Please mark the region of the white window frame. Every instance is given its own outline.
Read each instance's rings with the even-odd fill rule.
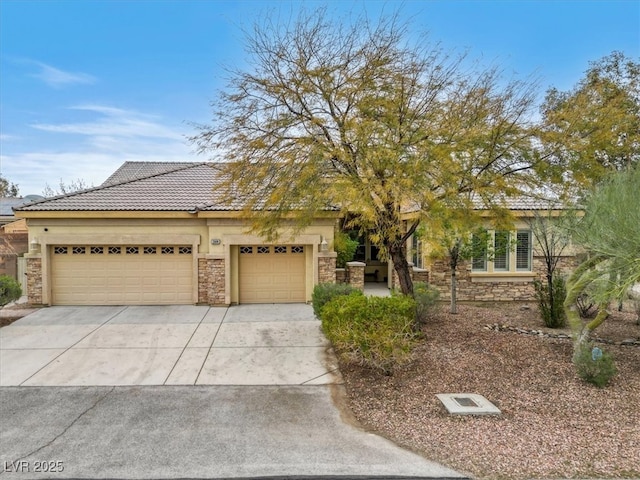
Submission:
[[[510,271],[510,251],[512,247],[510,243],[511,237],[511,232],[507,231],[493,231],[493,238],[494,251],[493,258],[493,271],[506,272]],[[498,245],[498,241],[504,237],[502,236],[506,236],[505,245]],[[503,253],[499,254],[497,253],[498,249],[504,249]],[[497,266],[498,262],[497,259],[500,259],[501,266]]]
[[[516,239],[515,270],[519,272],[531,272],[533,268],[533,253],[532,232],[529,230],[518,230],[516,233]],[[527,267],[519,267],[518,265],[520,258],[520,234],[527,234],[528,238],[527,239]]]
[[[498,231],[488,230],[488,246],[492,244],[494,253],[493,258],[489,258],[488,251],[488,247],[483,257],[475,257],[471,259],[471,270],[472,274],[504,274],[533,273],[533,240],[532,231],[525,229],[519,229],[511,231]],[[500,257],[505,259],[503,262],[496,262],[496,256],[495,252],[500,246],[495,243],[503,233],[507,233],[507,251]],[[526,250],[521,250],[522,245],[520,241],[521,237],[526,234],[527,238]],[[526,267],[519,266],[522,259],[523,251],[527,256],[527,263]],[[502,264],[496,267],[496,263]]]

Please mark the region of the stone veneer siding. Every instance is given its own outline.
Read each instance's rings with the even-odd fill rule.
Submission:
[[[205,258],[198,258],[198,303],[204,304],[208,304],[208,291],[209,273],[209,269],[208,260]]]
[[[209,264],[210,272],[210,276],[208,294],[209,304],[214,305],[225,305],[225,263],[223,258],[217,258],[215,259],[211,259]]]
[[[336,254],[328,254],[327,256],[318,256],[318,283],[336,283]]]
[[[522,272],[522,277],[511,279],[497,275],[495,281],[489,276],[481,277],[473,281],[471,273],[471,265],[467,262],[461,262],[457,270],[457,300],[462,301],[535,301],[535,291],[533,282],[535,279],[544,280],[544,257],[533,257],[533,275],[529,272]],[[450,268],[447,259],[434,261],[431,266],[429,275],[431,284],[439,290],[441,300],[450,300]],[[566,277],[578,264],[576,257],[562,257],[558,265],[559,272]]]
[[[198,258],[198,303],[213,305],[225,305],[225,267],[224,258]]]
[[[29,303],[33,305],[41,305],[43,301],[42,282],[42,261],[41,257],[27,257],[26,260],[27,288],[27,298]]]

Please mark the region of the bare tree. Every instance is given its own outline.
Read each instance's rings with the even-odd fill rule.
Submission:
[[[505,82],[496,69],[472,69],[459,57],[452,57],[422,38],[414,43],[409,42],[408,29],[395,15],[374,24],[365,18],[351,23],[334,22],[324,10],[301,15],[294,24],[276,25],[268,18],[247,35],[248,69],[230,71],[230,84],[215,103],[213,124],[200,126],[193,140],[201,152],[211,153],[226,164],[228,203],[242,204],[253,220],[254,230],[267,238],[275,236],[284,219],[292,220],[303,229],[319,211],[335,205],[349,213],[352,225],[369,234],[371,242],[392,262],[404,294],[413,293],[406,243],[421,222],[429,222],[431,212],[472,191],[491,209],[499,193],[514,194],[534,177],[526,173],[541,159],[531,153],[535,130],[527,122],[535,96],[535,86],[526,82]],[[404,222],[406,209],[413,211],[412,221]],[[474,208],[469,203],[460,208]]]

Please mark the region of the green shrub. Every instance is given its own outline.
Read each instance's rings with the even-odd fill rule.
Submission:
[[[20,298],[22,292],[20,284],[15,279],[11,277],[3,274],[0,278],[0,306],[3,306],[7,304]]]
[[[438,301],[439,297],[439,291],[425,282],[416,282],[414,285],[414,297],[416,305],[416,316],[415,320],[417,325],[420,326],[425,324]]]
[[[551,296],[547,282],[534,281],[535,292],[543,322],[548,328],[563,328],[566,324],[566,315],[564,309],[564,301],[566,297],[566,282],[564,278],[559,276],[555,276],[552,281],[552,290],[553,296]]]
[[[315,286],[312,295],[312,302],[314,313],[320,319],[323,306],[337,296],[346,296],[358,291],[362,296],[362,292],[349,284],[341,283],[323,283]]]
[[[346,263],[352,261],[355,255],[359,242],[351,238],[347,233],[341,231],[335,232],[334,241],[334,249],[337,253],[336,264],[337,268],[346,268]]]
[[[380,370],[386,374],[392,374],[394,367],[399,366],[410,360],[412,351],[421,335],[414,328],[415,311],[416,307],[414,299],[407,296],[378,297],[353,294],[335,298],[323,307],[321,317],[323,330],[341,359],[346,362],[351,362]]]
[[[580,345],[574,353],[573,361],[580,378],[600,388],[606,386],[612,378],[616,375],[617,371],[613,358],[607,353],[587,342]]]

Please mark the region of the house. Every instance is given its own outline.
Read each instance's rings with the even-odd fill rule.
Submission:
[[[350,273],[335,269],[336,253],[330,251],[339,214],[334,210],[326,210],[299,234],[285,225],[277,242],[270,243],[250,232],[240,204],[230,205],[223,203],[219,188],[222,180],[219,164],[202,162],[126,162],[99,187],[18,206],[14,213],[28,223],[30,252],[26,254],[27,294],[30,303],[47,305],[168,304],[210,304],[309,302],[315,284],[324,282],[347,281],[361,287],[365,281],[397,286],[397,277],[391,265],[378,257],[376,247],[363,235]],[[529,197],[505,200],[515,219],[510,232],[488,231],[489,242],[496,246],[501,243],[508,246],[500,255],[485,255],[460,264],[457,272],[459,301],[533,300],[534,296],[533,280],[544,275],[543,259],[535,243],[529,222],[536,213],[550,209],[547,201]],[[448,259],[432,257],[427,246],[415,234],[407,243],[415,281],[428,281],[441,292],[441,300],[450,296],[450,272]],[[560,263],[561,269],[570,270],[577,264],[573,251],[567,249]],[[406,211],[407,222],[411,220],[411,211]],[[481,212],[490,224],[488,212]]]
[[[230,206],[223,203],[219,191],[221,176],[218,164],[198,162],[126,162],[100,186],[85,190],[28,204],[15,208],[16,216],[26,219],[29,231],[29,252],[26,257],[29,303],[46,305],[207,304],[310,302],[314,284],[335,280],[335,254],[326,247],[332,243],[338,212],[327,210],[299,234],[285,225],[277,243],[269,243],[249,232],[239,204]]]

